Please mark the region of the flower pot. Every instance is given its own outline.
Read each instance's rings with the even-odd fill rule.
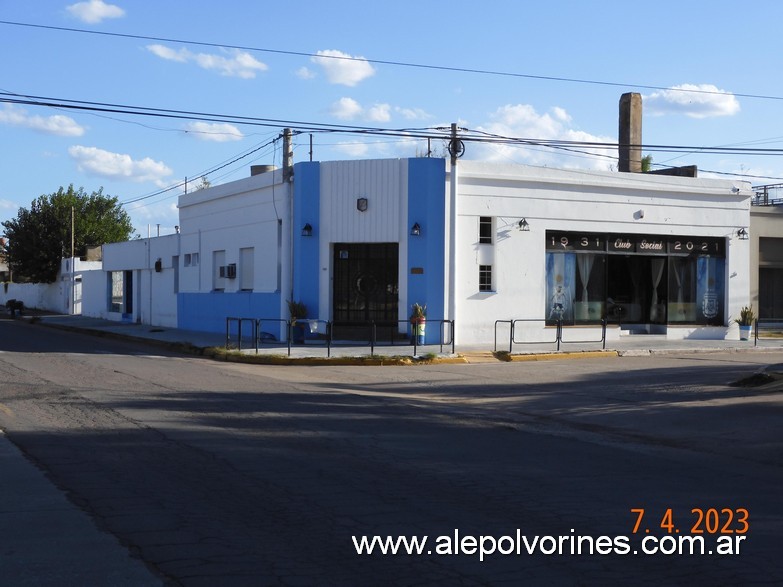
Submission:
[[[292,324],[291,328],[292,334],[292,342],[295,344],[304,344],[305,338],[305,326],[302,322],[299,322]]]
[[[752,326],[750,325],[739,325],[740,336],[740,340],[745,341],[749,340],[751,332]]]
[[[414,340],[416,345],[423,345],[425,342],[426,318],[421,317],[421,318],[411,318],[412,330],[412,336]]]

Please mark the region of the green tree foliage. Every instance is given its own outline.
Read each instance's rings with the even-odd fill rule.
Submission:
[[[74,256],[82,256],[86,247],[114,242],[127,241],[134,231],[129,216],[119,203],[117,198],[104,195],[101,189],[88,195],[82,187],[77,190],[71,185],[66,189],[60,188],[56,193],[40,196],[32,202],[29,209],[20,208],[16,218],[2,222],[7,240],[8,264],[15,281],[26,281],[49,283],[56,280],[61,258],[71,256],[71,210],[74,210]]]

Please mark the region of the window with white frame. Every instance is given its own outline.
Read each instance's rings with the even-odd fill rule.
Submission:
[[[479,265],[479,291],[484,292],[488,292],[493,291],[492,274],[492,265]]]
[[[239,258],[239,271],[240,289],[244,291],[252,291],[254,286],[254,248],[250,247],[248,248],[241,248]]]
[[[493,219],[494,218],[490,217],[483,216],[479,218],[479,244],[493,244]]]

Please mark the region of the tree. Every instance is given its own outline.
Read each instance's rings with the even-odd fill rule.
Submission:
[[[60,188],[56,193],[40,196],[31,203],[30,209],[20,208],[16,218],[2,222],[7,240],[6,250],[9,268],[15,280],[48,283],[56,280],[61,258],[71,256],[71,222],[73,209],[74,227],[74,256],[81,256],[87,246],[128,240],[134,231],[129,216],[115,197],[103,195],[102,188],[88,195],[81,187],[77,192],[71,184],[67,189]]]

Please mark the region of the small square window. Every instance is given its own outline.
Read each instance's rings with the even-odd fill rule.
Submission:
[[[492,282],[492,265],[479,265],[479,291],[486,292],[493,291]]]
[[[192,256],[192,266],[198,266],[199,264],[199,253],[193,253]]]
[[[184,266],[187,267],[191,266],[191,254],[185,254],[184,257]]]
[[[492,236],[493,232],[492,227],[492,217],[480,217],[479,222],[479,244],[492,244],[493,241]]]

